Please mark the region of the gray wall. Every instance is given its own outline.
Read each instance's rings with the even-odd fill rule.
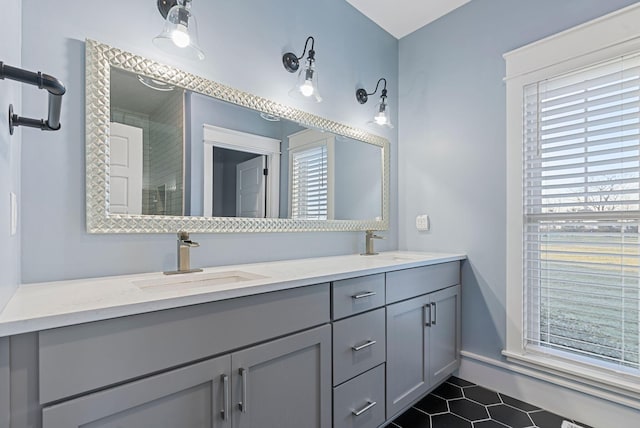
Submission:
[[[46,106],[44,113],[40,113],[41,110],[27,110],[22,101],[22,84],[5,79],[0,81],[0,149],[0,312],[20,281],[19,257],[20,249],[20,231],[14,236],[10,235],[10,214],[9,193],[13,192],[17,195],[18,205],[21,201],[19,173],[20,169],[20,153],[22,142],[23,128],[17,128],[11,137],[9,133],[8,118],[7,111],[9,104],[13,104],[16,113],[22,116],[33,117],[33,115],[46,114]],[[20,67],[22,62],[20,46],[21,40],[21,0],[9,0],[3,2],[0,17],[0,41],[0,60],[9,66]],[[26,130],[25,133],[37,133],[41,131]],[[46,95],[40,94],[43,98],[42,103],[46,103]]]
[[[385,136],[390,139],[392,164],[396,158],[397,132],[366,124],[371,109],[356,103],[354,92],[359,84],[371,89],[380,76],[388,79],[391,105],[397,105],[398,41],[362,15],[343,0],[285,0],[241,2],[194,1],[192,10],[199,20],[200,43],[208,58],[201,62],[182,60],[164,54],[153,46],[151,39],[160,32],[163,23],[154,1],[124,1],[97,2],[23,0],[23,63],[25,67],[43,69],[61,79],[68,86],[62,108],[62,130],[54,133],[27,131],[23,134],[21,172],[22,188],[22,281],[26,283],[75,278],[175,269],[175,237],[170,234],[144,235],[90,235],[85,232],[84,145],[84,38],[91,38],[185,70],[269,99]],[[360,252],[365,244],[362,233],[283,233],[279,234],[213,234],[192,236],[202,246],[192,253],[192,266],[207,266]],[[317,64],[323,103],[305,105],[287,95],[295,80],[295,75],[285,72],[281,62],[282,53],[292,50],[301,54],[305,38],[314,35]],[[45,97],[35,89],[23,93],[24,112],[42,112]],[[378,248],[397,248],[397,212],[392,208],[389,237]],[[394,166],[391,178],[392,207],[397,206],[397,174]],[[397,111],[392,120],[397,123]]]
[[[462,318],[462,349],[499,360],[505,342],[506,244],[506,161],[505,86],[502,80],[505,75],[503,53],[636,2],[631,0],[475,0],[450,14],[402,39],[399,44],[400,101],[399,146],[399,245],[401,249],[466,252],[470,258],[463,269]],[[414,226],[415,215],[428,212],[432,226],[431,233],[418,233]]]

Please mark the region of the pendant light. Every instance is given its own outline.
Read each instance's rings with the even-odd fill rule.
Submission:
[[[192,59],[203,60],[205,56],[199,45],[198,41],[197,22],[195,16],[190,12],[191,0],[158,0],[157,5],[160,13],[165,19],[163,31],[153,39],[153,43],[162,50],[170,54]]]
[[[285,53],[282,58],[284,68],[292,74],[299,70],[296,85],[289,91],[289,95],[294,97],[308,100],[312,100],[316,102],[321,102],[322,98],[319,93],[318,86],[318,73],[315,67],[315,61],[314,38],[310,35],[306,40],[303,53],[300,57],[291,52]],[[300,68],[300,60],[304,58],[309,41],[311,41],[311,47],[308,53],[307,62],[303,68]]]
[[[375,105],[374,116],[368,123],[374,123],[381,126],[386,126],[390,128],[393,128],[391,121],[387,99],[387,91],[386,86],[387,82],[385,78],[380,78],[377,83],[375,89],[372,93],[368,93],[365,89],[361,88],[356,91],[356,98],[360,104],[365,104],[368,100],[368,96],[373,95],[377,92],[380,83],[384,80],[384,86],[381,92],[380,102]]]

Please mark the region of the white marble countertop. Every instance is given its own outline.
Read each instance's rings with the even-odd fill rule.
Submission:
[[[338,280],[353,277],[465,259],[465,254],[428,253],[393,251],[372,256],[350,255],[234,265],[205,268],[203,272],[177,275],[164,275],[160,272],[154,273],[84,279],[21,285],[0,314],[0,337],[136,314],[274,291]]]

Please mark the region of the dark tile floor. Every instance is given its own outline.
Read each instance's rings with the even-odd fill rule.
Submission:
[[[531,427],[544,428],[561,428],[562,423],[565,418],[503,394],[455,377],[450,377],[448,380],[392,422],[388,428],[527,428]],[[586,425],[576,421],[565,419],[586,428],[591,428]]]

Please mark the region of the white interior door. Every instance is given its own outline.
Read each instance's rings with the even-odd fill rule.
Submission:
[[[238,217],[265,218],[265,179],[264,170],[266,166],[266,156],[263,155],[238,164],[236,170],[236,214]]]
[[[111,214],[142,214],[142,192],[143,170],[143,129],[132,126],[112,122],[110,128],[110,200],[109,210]]]

